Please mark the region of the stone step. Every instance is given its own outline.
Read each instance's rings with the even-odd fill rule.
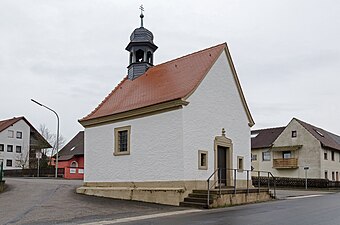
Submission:
[[[187,196],[189,197],[198,198],[203,198],[207,199],[208,194],[206,193],[191,193]],[[218,196],[218,194],[210,194],[210,197],[213,198],[217,198]]]
[[[205,203],[206,205],[207,201],[207,198],[200,198],[190,197],[186,197],[184,200],[184,202],[190,202],[201,203]],[[210,198],[209,199],[209,203],[212,204],[214,199]]]
[[[257,188],[253,188],[248,190],[246,189],[238,189],[237,188],[236,193],[248,193],[246,192],[253,193],[257,193],[259,190]],[[232,194],[234,193],[234,189],[221,189],[221,195],[222,194]],[[202,189],[198,189],[200,190],[193,190],[193,194],[207,194],[208,192],[209,191]],[[220,191],[220,190],[216,189],[212,189],[211,191],[210,189],[210,195],[219,195]],[[269,192],[269,189],[267,188],[260,188],[260,192]]]
[[[207,207],[206,203],[192,202],[180,202],[180,206],[183,207],[188,207],[197,208],[204,209],[202,208],[207,208]]]

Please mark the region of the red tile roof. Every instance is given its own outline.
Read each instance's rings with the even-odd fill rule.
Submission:
[[[184,98],[192,93],[204,78],[210,69],[227,45],[225,43],[193,53],[159,65],[152,67],[146,71],[146,73],[134,80],[130,80],[125,77],[118,85],[99,105],[95,110],[79,121],[81,122],[92,119],[115,114],[173,100]]]
[[[22,116],[20,117],[13,117],[13,118],[0,121],[0,132],[8,128],[9,127],[22,119],[24,119],[24,117]]]

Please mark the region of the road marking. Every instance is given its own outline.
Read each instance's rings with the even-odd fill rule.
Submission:
[[[109,220],[104,221],[100,221],[88,223],[80,224],[83,225],[104,225],[113,224],[130,222],[148,219],[163,217],[168,216],[184,214],[198,212],[203,211],[199,209],[190,209],[192,210],[187,210],[170,212],[162,213],[147,215],[133,217],[125,218],[115,219],[108,221]]]
[[[323,195],[316,194],[314,195],[308,195],[302,196],[288,197],[285,199],[301,199],[305,198],[318,197]]]

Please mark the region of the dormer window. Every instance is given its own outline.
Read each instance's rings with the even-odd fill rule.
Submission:
[[[315,129],[316,133],[317,133],[321,136],[324,137],[324,136],[320,131],[316,130]]]
[[[253,138],[257,137],[259,133],[252,133],[251,136],[251,138]]]

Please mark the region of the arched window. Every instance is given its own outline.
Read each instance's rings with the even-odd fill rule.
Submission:
[[[77,168],[78,167],[78,163],[75,161],[73,161],[70,165],[70,167]]]
[[[144,55],[144,51],[140,49],[136,51],[136,62],[143,62]]]
[[[152,54],[149,50],[147,53],[147,62],[151,64],[153,63],[152,60],[153,62],[152,55]]]

